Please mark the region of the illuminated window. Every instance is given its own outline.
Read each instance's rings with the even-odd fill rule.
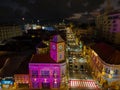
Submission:
[[[59,88],[60,86],[60,84],[58,82],[54,82],[53,84],[53,88]]]
[[[50,83],[48,82],[42,82],[42,88],[46,89],[50,88]]]
[[[118,74],[118,70],[116,69],[114,72],[115,76],[116,75]]]
[[[58,77],[58,74],[56,70],[55,72],[54,70],[53,75],[54,78]]]
[[[62,59],[62,55],[61,53],[59,58]]]
[[[62,71],[62,77],[66,76],[65,75],[65,71]]]
[[[32,77],[38,77],[38,71],[36,70],[32,70]]]
[[[35,88],[39,88],[39,83],[37,82],[32,82],[32,87]]]
[[[108,75],[110,72],[110,71],[107,67],[105,71]]]
[[[44,77],[49,77],[50,76],[50,72],[48,71],[41,71],[41,76]]]

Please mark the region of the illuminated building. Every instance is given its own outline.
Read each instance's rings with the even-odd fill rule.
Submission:
[[[7,78],[2,78],[0,81],[0,88],[12,88],[14,84],[14,80],[10,77],[5,77]]]
[[[52,26],[42,26],[42,29],[48,31],[54,31],[56,29]]]
[[[120,42],[120,28],[119,30],[120,26],[119,24],[120,20],[119,18],[120,14],[120,11],[115,11],[111,12],[106,15],[104,15],[98,16],[97,21],[97,28],[102,30],[98,32],[102,33],[100,34],[102,38],[106,39],[105,40],[115,44],[118,44],[119,46]]]
[[[37,54],[44,54],[48,52],[48,46],[42,42],[41,42],[36,46],[36,50]]]
[[[109,20],[108,25],[109,23],[109,35],[107,37],[109,41],[113,43],[118,44],[120,45],[120,11],[118,12],[113,12],[109,13],[108,20]]]
[[[32,30],[30,29],[35,30],[40,30],[42,27],[40,25],[34,24],[27,24],[23,27],[25,28],[25,32],[28,33],[28,30]]]
[[[119,18],[120,16],[120,10],[114,10],[114,12],[111,6],[110,1],[108,0],[108,5],[107,3],[106,11],[102,14],[97,16],[96,21],[96,26],[98,30],[99,28],[99,34],[101,38],[105,39],[105,40],[117,45],[120,45],[120,22],[119,24],[120,20]]]
[[[96,79],[96,81],[97,81],[104,87],[105,87],[105,83],[107,82],[106,86],[108,87],[112,87],[113,84],[116,87],[118,85],[120,86],[120,64],[119,66],[120,62],[120,51],[119,51],[104,43],[98,43],[94,45],[88,50],[86,50],[89,56],[88,61],[89,64],[92,69],[92,71],[91,71],[93,75],[94,79]],[[116,82],[116,84],[113,83]],[[120,89],[120,87],[118,88]]]
[[[20,36],[22,35],[22,31],[20,27],[21,26],[13,25],[1,25],[0,28],[0,41],[3,41],[9,39],[13,37]]]
[[[69,27],[67,27],[66,32],[67,42],[69,42],[69,46],[74,46],[75,44],[75,36],[71,28]]]
[[[87,38],[88,39],[92,38],[92,37],[94,34],[94,29],[93,31],[92,27],[90,27],[86,29],[79,28],[75,28],[76,33],[75,31],[75,33],[78,38],[82,39]]]
[[[62,24],[57,25],[55,26],[59,31],[66,30],[66,25]]]
[[[36,53],[31,59],[30,64],[29,62],[29,67],[30,83],[30,88],[60,88],[60,87],[65,85],[66,79],[66,70],[65,53],[65,43],[63,39],[58,35],[56,35],[51,39],[50,44],[50,54],[40,54]]]
[[[14,87],[23,88],[23,87],[26,88],[24,87],[28,88],[29,86],[29,74],[15,74],[14,76],[15,84],[14,82]]]

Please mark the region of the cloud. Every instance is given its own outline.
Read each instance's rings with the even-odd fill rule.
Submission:
[[[110,0],[110,2],[111,6],[115,9],[120,9],[120,5],[119,4],[120,0]],[[105,0],[104,3],[100,6],[102,9],[106,7],[107,2]]]
[[[0,6],[3,6],[9,8],[9,7],[13,9],[14,13],[17,17],[24,16],[30,18],[47,18],[45,19],[52,18],[60,18],[69,17],[73,15],[75,13],[79,13],[90,12],[100,8],[100,7],[104,7],[104,0],[2,0],[0,4]],[[114,1],[114,7],[116,7],[116,9],[118,5],[117,4],[119,0],[111,0]],[[9,11],[8,14],[10,13]]]

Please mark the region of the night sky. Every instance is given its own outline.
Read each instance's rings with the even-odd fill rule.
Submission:
[[[56,19],[70,17],[74,14],[77,13],[81,13],[90,12],[96,10],[102,9],[103,8],[105,4],[105,0],[1,0],[0,3],[0,22],[7,21],[18,21],[22,19],[23,16],[26,19],[31,19],[35,20],[40,19],[38,20],[47,19]],[[118,8],[118,7],[120,4],[120,0],[111,0],[114,7],[114,8]]]

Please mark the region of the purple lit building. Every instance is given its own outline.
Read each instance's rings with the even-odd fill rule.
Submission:
[[[66,70],[65,53],[65,43],[63,39],[58,35],[54,35],[56,36],[53,36],[52,40],[50,40],[50,53],[48,54],[40,54],[36,53],[31,59],[30,64],[29,62],[29,67],[30,83],[30,87],[33,88],[59,88],[64,85],[65,85],[66,79]]]

